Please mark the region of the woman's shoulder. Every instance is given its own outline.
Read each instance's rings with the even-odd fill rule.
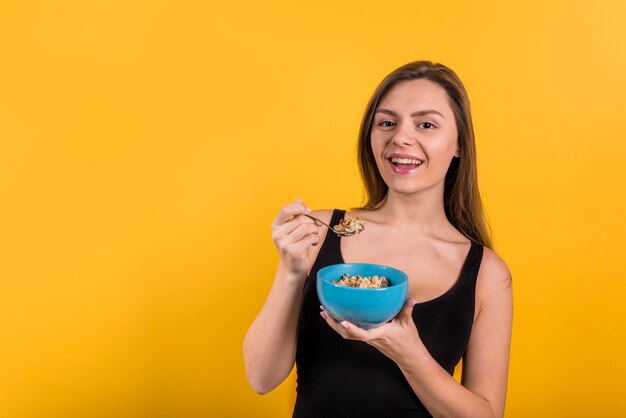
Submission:
[[[507,265],[503,259],[490,248],[484,247],[483,250],[483,256],[479,273],[479,277],[483,277],[490,281],[510,283],[511,279],[511,273]]]
[[[504,260],[490,248],[484,247],[483,252],[483,256],[480,267],[476,286],[477,302],[481,304],[494,298],[500,299],[503,295],[510,295],[512,287],[512,277],[511,272]]]

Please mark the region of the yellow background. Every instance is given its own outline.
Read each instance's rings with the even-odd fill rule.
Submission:
[[[277,259],[268,227],[281,206],[300,196],[313,208],[353,207],[361,202],[362,191],[355,163],[355,140],[362,111],[376,84],[390,71],[415,58],[441,61],[456,70],[467,86],[472,102],[478,141],[480,185],[499,254],[506,260],[514,275],[515,319],[506,417],[626,417],[623,392],[625,339],[623,310],[626,306],[624,160],[626,153],[626,1],[338,1],[294,2],[65,0],[53,1],[2,0],[0,7],[0,416],[9,418],[70,417],[289,417],[294,397],[293,376],[270,395],[257,396],[247,384],[242,364],[241,341],[270,287]]]

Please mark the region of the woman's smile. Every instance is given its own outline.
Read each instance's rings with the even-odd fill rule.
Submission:
[[[400,174],[407,174],[415,172],[425,161],[411,155],[399,154],[393,154],[386,159],[390,165],[393,172]]]

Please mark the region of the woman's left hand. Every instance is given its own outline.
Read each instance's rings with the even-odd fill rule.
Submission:
[[[379,327],[367,330],[363,329],[348,321],[337,322],[321,307],[322,310],[321,315],[332,328],[345,339],[362,341],[376,348],[400,366],[401,366],[402,360],[412,353],[416,353],[423,345],[412,317],[413,308],[415,301],[408,299],[404,306],[397,316],[389,322]]]

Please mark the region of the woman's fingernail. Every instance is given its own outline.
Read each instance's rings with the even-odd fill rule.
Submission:
[[[307,207],[306,209],[307,213],[309,213],[313,211],[311,209]]]
[[[347,329],[349,328],[349,324],[345,321],[343,321],[339,324],[344,328]]]
[[[320,314],[323,319],[327,320],[326,312],[322,311],[321,310]]]

